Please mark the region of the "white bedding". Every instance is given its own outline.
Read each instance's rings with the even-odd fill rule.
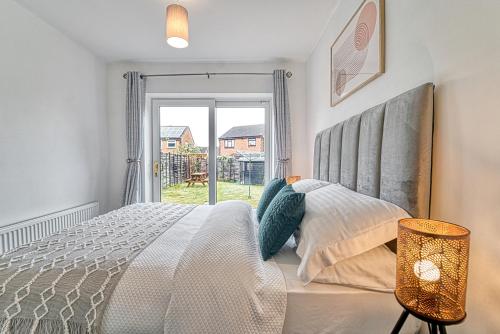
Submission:
[[[169,301],[168,286],[173,277],[175,269],[180,258],[190,241],[212,209],[212,206],[198,206],[161,236],[156,239],[152,244],[133,260],[117,285],[111,297],[103,318],[102,327],[103,334],[147,334],[164,333],[164,319]]]
[[[284,275],[287,286],[287,308],[283,333],[288,334],[328,333],[343,334],[369,333],[374,334],[385,334],[390,332],[403,310],[392,293],[386,293],[333,284],[324,284],[312,282],[305,286],[302,280],[297,276],[297,271],[300,261],[293,248],[293,244],[290,240],[274,258]],[[410,315],[400,334],[419,333],[420,321]]]
[[[279,334],[282,330],[286,307],[286,284],[279,268],[274,261],[263,262],[260,257],[252,211],[248,204],[234,201],[220,204],[214,207],[200,206],[180,220],[133,260],[113,293],[103,318],[102,332],[106,334],[123,333],[228,333]]]
[[[233,333],[260,334],[280,334],[283,327],[286,308],[286,284],[279,268],[274,261],[262,261],[259,249],[256,226],[252,216],[252,207],[243,201],[228,201],[216,204],[208,217],[194,236],[179,261],[170,290],[171,296],[165,319],[165,333],[188,334],[202,333],[207,334]]]
[[[204,220],[213,208],[212,206],[199,206],[159,237],[132,262],[114,291],[104,315],[102,329],[104,334],[117,334],[164,333],[165,317],[169,301],[168,284],[173,278],[179,260],[193,237],[200,228]],[[288,244],[275,258],[282,272],[286,282],[287,304],[286,315],[283,333],[388,333],[400,315],[401,309],[391,294],[327,284],[312,283],[306,286],[297,276],[297,268],[300,260]],[[405,325],[403,333],[417,333],[419,323],[410,317]]]

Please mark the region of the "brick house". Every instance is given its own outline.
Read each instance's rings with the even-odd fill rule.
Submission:
[[[195,143],[191,132],[188,126],[160,126],[161,150],[162,153],[177,153],[181,145],[190,144],[195,147]]]
[[[235,126],[230,129],[218,138],[219,142],[219,156],[232,156],[237,152],[264,152],[264,138],[265,128],[264,124],[255,124],[257,125]]]

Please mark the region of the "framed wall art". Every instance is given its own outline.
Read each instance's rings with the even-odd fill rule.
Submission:
[[[365,0],[360,6],[344,28],[331,47],[331,106],[334,106],[379,76],[384,72],[385,45],[384,40],[384,0]]]

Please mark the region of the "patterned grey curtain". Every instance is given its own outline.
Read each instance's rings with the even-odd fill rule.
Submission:
[[[144,109],[145,95],[144,82],[139,72],[127,72],[127,79],[126,102],[126,123],[127,127],[126,132],[128,158],[127,161],[128,166],[123,203],[124,206],[143,201],[142,194],[142,190],[143,184],[141,166],[142,168],[141,160],[143,155],[144,139]]]
[[[287,86],[287,79],[285,75],[285,70],[274,70],[273,75],[274,87],[273,91],[274,109],[274,123],[275,127],[274,131],[275,135],[276,152],[276,168],[274,173],[274,177],[281,178],[289,176],[291,167],[291,126]]]

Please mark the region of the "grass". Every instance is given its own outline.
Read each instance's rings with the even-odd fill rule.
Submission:
[[[166,202],[182,204],[208,204],[208,186],[204,186],[200,184],[188,187],[186,183],[183,183],[162,189],[161,196],[162,202]],[[217,201],[236,200],[242,200],[248,202],[252,207],[256,207],[263,190],[263,185],[242,185],[238,183],[217,181]],[[249,186],[250,188],[250,199],[249,196]]]

